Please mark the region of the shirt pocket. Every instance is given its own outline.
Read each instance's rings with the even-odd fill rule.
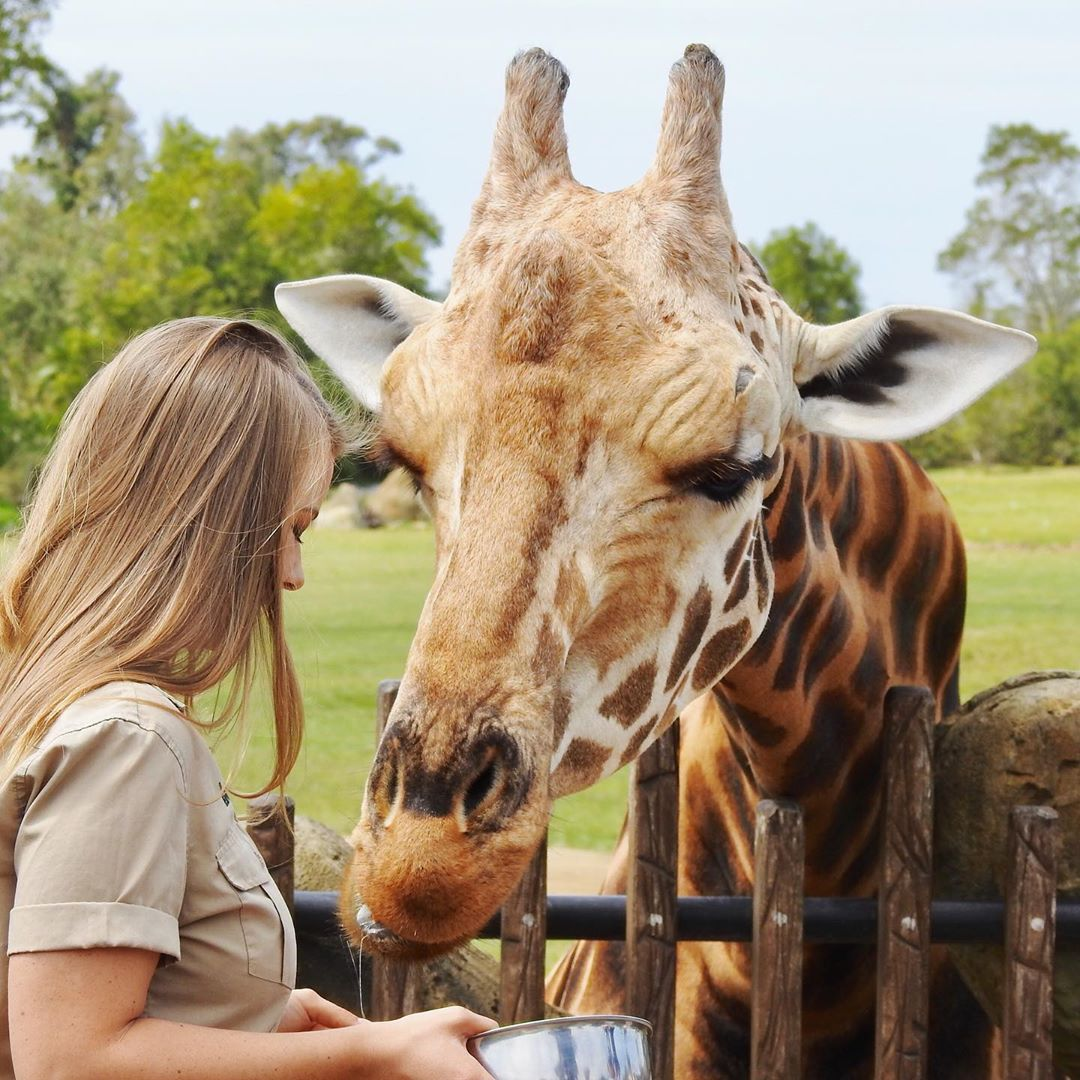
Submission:
[[[281,893],[273,882],[266,864],[254,844],[239,825],[235,822],[229,829],[216,853],[217,866],[238,897],[240,922],[243,935],[249,975],[291,987],[295,985],[296,945],[292,919]]]

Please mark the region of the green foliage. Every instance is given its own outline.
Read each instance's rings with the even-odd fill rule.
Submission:
[[[438,225],[414,195],[366,172],[397,146],[331,116],[230,134],[223,140],[204,135],[184,120],[165,123],[155,152],[148,160],[114,74],[98,70],[78,85],[52,69],[34,90],[26,92],[24,119],[34,131],[34,150],[0,178],[0,347],[0,463],[31,463],[45,446],[69,402],[93,371],[134,333],[167,319],[198,313],[233,313],[255,309],[273,321],[273,288],[280,280],[346,272],[372,273],[423,291],[427,277],[426,251],[441,236]]]
[[[0,534],[14,529],[18,526],[20,518],[20,513],[17,506],[12,503],[0,500]]]
[[[857,316],[862,311],[862,299],[858,285],[860,267],[834,239],[824,234],[815,223],[809,222],[803,226],[772,231],[764,244],[756,253],[767,271],[771,282],[792,309],[804,318],[818,324],[831,324]]]
[[[17,117],[24,93],[35,85],[36,80],[53,68],[40,51],[39,37],[49,19],[54,4],[53,0],[0,0],[0,124]]]
[[[103,69],[92,71],[82,83],[72,81],[64,72],[51,67],[42,77],[39,85],[27,91],[24,118],[33,131],[33,151],[19,163],[42,176],[62,210],[78,209],[83,213],[99,213],[117,210],[124,204],[135,184],[144,151],[134,128],[135,117],[118,91],[119,74]]]
[[[1058,332],[1080,317],[1080,150],[1070,142],[1068,132],[1044,132],[1027,123],[991,127],[976,183],[985,192],[968,211],[965,226],[939,255],[938,267],[957,276],[968,290],[970,309],[976,314],[1024,326],[1034,332]]]

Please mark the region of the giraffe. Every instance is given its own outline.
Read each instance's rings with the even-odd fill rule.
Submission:
[[[691,895],[748,888],[753,801],[764,795],[798,797],[805,811],[808,892],[872,895],[879,800],[880,702],[890,681],[928,684],[942,704],[954,691],[965,587],[962,544],[943,498],[908,456],[882,441],[907,437],[943,422],[1032,355],[1031,337],[954,312],[894,305],[828,328],[809,325],[789,309],[736,236],[718,168],[724,68],[708,48],[695,44],[672,69],[655,159],[641,181],[613,194],[594,191],[572,178],[561,111],[569,80],[561,64],[537,48],[511,62],[490,162],[442,304],[362,274],[281,284],[276,299],[283,316],[379,419],[374,455],[411,473],[435,523],[436,567],[394,707],[371,769],[341,904],[342,923],[358,944],[406,957],[434,955],[470,937],[509,894],[545,832],[554,798],[585,788],[629,761],[683,714],[680,888]],[[748,1032],[746,947],[708,944],[679,947],[677,1056],[679,1077],[744,1076]],[[819,949],[807,953],[804,1052],[807,1076],[867,1075],[872,989],[865,950]],[[557,974],[552,990],[570,1008],[619,1008],[617,947],[580,945]],[[986,1031],[960,1007],[950,1039],[958,1049],[977,1045]],[[608,887],[621,884],[618,859]]]

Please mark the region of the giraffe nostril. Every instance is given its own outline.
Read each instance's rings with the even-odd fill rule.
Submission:
[[[466,816],[471,816],[483,803],[495,786],[499,771],[499,767],[495,759],[491,759],[481,770],[470,783],[464,794],[463,805]]]

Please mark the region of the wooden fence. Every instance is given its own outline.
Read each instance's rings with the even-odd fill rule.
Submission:
[[[800,1070],[801,970],[803,941],[873,941],[876,908],[877,973],[876,1078],[914,1080],[927,1076],[930,941],[1001,941],[1005,944],[1003,1074],[1009,1080],[1051,1080],[1052,980],[1056,924],[1056,812],[1046,807],[1017,807],[1010,814],[1005,903],[931,902],[933,799],[932,762],[934,699],[924,688],[898,687],[885,700],[885,783],[880,883],[877,901],[805,898],[803,884],[803,824],[800,806],[788,800],[763,800],[757,807],[753,898],[677,898],[678,778],[678,724],[651,746],[633,765],[629,811],[630,874],[627,898],[578,898],[581,910],[601,910],[606,923],[601,932],[568,934],[612,939],[624,930],[627,949],[625,1011],[649,1020],[653,1027],[653,1070],[656,1080],[673,1080],[676,946],[679,939],[752,941],[751,1074],[753,1080],[797,1078]],[[509,1024],[542,1017],[547,918],[560,899],[546,895],[546,847],[541,847],[497,921],[501,940],[500,1023]],[[373,961],[370,1018],[389,1020],[419,1007],[419,968],[380,959]],[[378,724],[382,731],[399,685],[387,680],[378,689]],[[1080,906],[1070,902],[1068,928],[1071,939],[1080,925]],[[261,842],[271,866],[283,856],[265,836]]]

